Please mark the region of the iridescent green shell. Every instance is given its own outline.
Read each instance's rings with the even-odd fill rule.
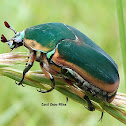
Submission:
[[[58,65],[64,66],[70,68],[75,71],[83,77],[87,81],[92,83],[103,90],[110,92],[117,90],[119,83],[119,78],[118,69],[116,64],[112,58],[95,43],[80,31],[70,26],[60,23],[46,23],[48,24],[43,24],[32,27],[25,30],[25,42],[31,46],[34,49],[38,51],[46,52],[48,58],[53,54],[52,60]]]

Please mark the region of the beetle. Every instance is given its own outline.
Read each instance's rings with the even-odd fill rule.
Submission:
[[[85,92],[84,98],[88,104],[88,108],[91,112],[95,110],[88,96],[88,94],[96,98],[109,103],[113,100],[116,94],[117,90],[119,86],[119,76],[117,64],[115,62],[110,56],[95,43],[89,38],[84,34],[75,28],[71,26],[61,23],[49,23],[37,25],[26,29],[20,32],[16,32],[6,21],[4,23],[6,27],[14,31],[15,34],[16,35],[9,40],[2,34],[1,41],[8,44],[12,50],[20,46],[24,46],[30,50],[30,54],[29,63],[23,71],[23,76],[21,80],[17,85],[22,85],[25,75],[30,69],[33,65],[34,61],[40,62],[40,67],[47,77],[52,81],[51,89],[44,91],[40,90],[38,91],[44,93],[52,91],[55,87],[55,80],[53,75],[61,75],[64,80],[70,85],[72,85],[73,81],[76,86]],[[37,52],[41,52],[39,56],[37,56]]]

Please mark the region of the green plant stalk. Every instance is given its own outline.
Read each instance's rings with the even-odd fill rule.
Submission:
[[[124,79],[125,81],[126,79],[126,42],[125,29],[124,22],[123,13],[122,0],[116,0],[117,8],[117,12],[119,27],[120,41],[120,42],[122,53],[123,65],[124,71],[124,76],[125,74]],[[126,84],[126,81],[125,82]]]
[[[111,104],[102,102],[97,100],[95,100],[93,96],[89,96],[92,100],[93,98],[92,103],[96,109],[97,110],[102,111],[100,112],[105,111],[117,119],[125,124],[126,124],[126,95],[124,94],[117,93],[116,97],[115,98]],[[22,60],[27,56],[19,54],[7,53],[9,54],[2,54],[2,57],[0,54],[0,75],[8,77],[14,80],[19,81],[22,79],[22,71],[16,70],[18,69],[13,69],[12,66],[18,63],[19,63],[19,56],[20,58],[20,63],[22,63],[26,62],[26,60]],[[24,84],[37,88],[44,89],[50,89],[51,81],[40,71],[29,71],[26,75],[24,80],[23,83]],[[82,97],[75,93],[61,77],[55,76],[54,75],[55,82],[56,84],[55,89],[66,96],[79,103],[87,107],[87,103],[86,102]],[[8,58],[8,61],[12,61],[11,62],[7,62],[5,59],[6,55],[8,55],[7,60]],[[78,91],[80,91],[79,88]],[[98,102],[95,102],[96,101]]]
[[[34,71],[29,71],[26,75],[24,80],[23,83],[24,84],[37,88],[44,89],[48,90],[50,88],[51,82],[42,72],[36,71],[38,72]],[[84,105],[84,106],[88,106],[87,105],[86,101],[79,96],[74,93],[68,86],[67,84],[62,78],[55,76],[54,79],[55,77],[55,82],[56,84],[55,89],[63,94],[68,97]],[[22,71],[17,70],[12,68],[6,67],[2,67],[4,68],[0,68],[0,74],[4,76],[8,77],[14,80],[19,82],[22,78]],[[98,105],[94,103],[94,106],[97,110],[102,111],[103,111]]]

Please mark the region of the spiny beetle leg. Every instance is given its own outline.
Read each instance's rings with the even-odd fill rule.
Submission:
[[[16,82],[17,85],[22,85],[22,83],[24,79],[25,75],[30,69],[33,65],[34,64],[30,62],[28,65],[28,67],[27,65],[23,72],[23,76],[20,82],[18,83]]]
[[[22,83],[24,79],[25,75],[30,69],[33,65],[36,55],[36,51],[32,51],[34,52],[31,52],[31,57],[30,55],[29,63],[23,71],[23,76],[20,82],[18,83],[16,82],[17,85],[22,85],[23,87]]]
[[[77,80],[77,79],[74,74],[72,70],[68,68],[62,67],[62,74],[67,75],[67,77],[72,78],[78,81],[79,82],[79,80]],[[90,111],[94,111],[95,109],[93,106],[93,105],[88,97],[88,96],[85,95],[83,98],[87,101],[88,107],[86,108]],[[67,79],[64,78],[67,82],[67,83],[71,84],[70,83]],[[77,92],[76,91],[76,93],[77,93]],[[81,94],[80,93],[80,95],[81,95]]]
[[[85,95],[84,98],[87,102],[88,106],[89,107],[85,107],[90,111],[94,111],[95,109],[93,106],[93,105],[87,95]]]
[[[55,87],[55,81],[52,75],[48,72],[47,71],[43,66],[43,64],[44,63],[40,62],[40,66],[46,77],[50,79],[52,83],[51,86],[52,88],[46,91],[42,91],[41,89],[36,91],[39,91],[37,92],[46,93],[52,91]]]
[[[39,91],[37,92],[46,93],[52,91],[55,87],[55,83],[54,79],[51,78],[50,81],[51,79],[52,85],[51,86],[52,88],[48,90],[44,91],[40,90],[42,89],[36,91]]]

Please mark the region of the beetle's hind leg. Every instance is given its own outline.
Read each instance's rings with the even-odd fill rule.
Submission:
[[[41,62],[40,62],[40,66],[46,77],[50,79],[52,83],[51,86],[52,88],[48,90],[44,91],[40,90],[42,89],[38,90],[38,91],[42,93],[46,93],[52,91],[55,87],[55,81],[53,76],[43,67],[43,63]]]
[[[87,107],[84,107],[90,111],[94,111],[95,109],[91,101],[90,100],[87,95],[86,95],[82,92],[77,89],[76,88],[71,82],[69,79],[65,79],[64,77],[65,80],[73,91],[82,98],[86,100],[87,104]]]
[[[88,96],[79,91],[75,88],[74,87],[74,86],[69,79],[64,78],[69,85],[75,93],[79,95],[81,97],[86,100],[87,104],[87,107],[86,108],[90,111],[94,111],[95,109],[93,105]],[[72,70],[68,68],[62,67],[62,74],[65,75],[70,78],[76,80],[74,81],[79,82],[81,81],[77,79],[76,76]]]
[[[15,82],[17,85],[22,85],[23,86],[22,82],[23,82],[25,75],[30,69],[32,67],[35,60],[36,55],[36,51],[33,51],[29,54],[31,54],[28,65],[27,65],[23,71],[23,76],[20,82],[19,83]]]

